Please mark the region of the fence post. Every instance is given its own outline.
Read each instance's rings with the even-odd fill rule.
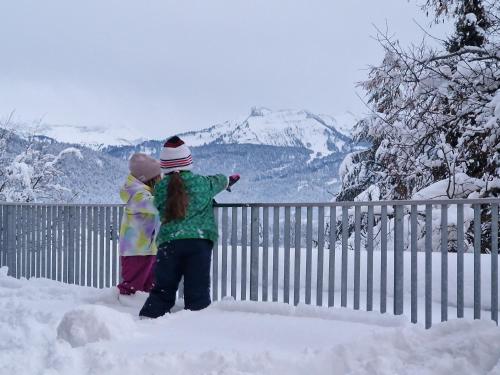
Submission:
[[[417,252],[418,240],[417,236],[418,224],[417,220],[418,210],[418,205],[412,205],[411,208],[410,220],[411,250],[411,257],[410,261],[411,265],[410,267],[411,279],[411,323],[417,323],[418,318],[418,263]]]
[[[448,321],[448,220],[447,216],[448,212],[448,205],[441,205],[441,321]]]
[[[0,204],[0,267],[4,267],[4,253],[6,245],[5,245],[3,221],[3,210],[4,206]]]
[[[403,257],[404,245],[403,228],[403,206],[397,205],[395,209],[394,255],[394,315],[399,315],[403,314],[403,294],[404,272],[404,261]]]
[[[457,318],[464,318],[464,234],[465,236],[464,227],[464,204],[458,204],[457,207]]]
[[[6,250],[8,272],[7,275],[14,276],[16,271],[15,255],[14,242],[15,244],[14,231],[14,214],[13,210],[16,206],[7,206],[7,210],[5,218],[5,222],[7,223],[6,228],[6,234],[7,252]]]
[[[426,329],[431,328],[432,324],[432,228],[433,230],[432,221],[432,205],[428,204],[425,207],[425,325]]]
[[[15,206],[9,205],[7,208],[7,215],[6,219],[7,225],[7,250],[6,254],[7,256],[8,276],[15,276],[15,268],[16,264],[15,260],[16,256],[15,241],[16,241],[15,236],[15,217],[14,212]]]
[[[301,231],[301,225],[302,221],[301,216],[301,207],[296,205],[295,210],[295,224],[294,243],[295,247],[294,260],[294,305],[298,305],[300,302],[300,291],[301,269],[301,255],[302,251]]]
[[[355,206],[355,216],[354,214],[355,220],[354,247],[354,285],[353,308],[357,311],[360,307],[360,293],[361,255],[361,206]]]
[[[474,319],[480,319],[481,315],[481,211],[481,205],[475,203],[474,208],[474,222],[473,226],[474,234],[474,238],[473,242],[474,246],[474,310]]]
[[[348,206],[342,206],[342,235],[341,272],[341,307],[347,307],[347,297],[348,267]]]
[[[385,314],[387,307],[387,206],[383,204],[381,206],[381,240],[380,244],[381,248],[381,260],[380,264],[381,268],[380,275],[380,312]]]
[[[251,206],[251,225],[250,262],[250,300],[254,301],[258,301],[258,290],[259,268],[259,208],[255,206]]]
[[[222,218],[221,223],[222,227],[221,240],[222,244],[221,263],[221,297],[223,298],[227,296],[227,283],[228,269],[227,265],[228,249],[228,207],[222,207]]]
[[[214,245],[212,260],[212,278],[211,282],[212,292],[212,300],[217,301],[219,297],[219,279],[218,275],[219,271],[219,238]],[[218,228],[219,225],[219,208],[214,206],[214,219]]]
[[[498,204],[491,204],[491,216],[492,220],[491,227],[491,282],[491,317],[498,325],[498,218],[499,220],[498,211]]]

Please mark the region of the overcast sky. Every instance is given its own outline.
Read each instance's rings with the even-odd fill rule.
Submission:
[[[1,0],[0,5],[0,55],[0,116],[4,117],[14,109],[17,120],[32,121],[41,117],[48,123],[96,126],[127,127],[139,130],[146,135],[160,137],[165,134],[206,127],[218,122],[244,116],[253,105],[278,108],[308,109],[314,112],[335,115],[350,111],[361,114],[365,109],[355,94],[355,82],[366,78],[366,65],[379,63],[382,55],[378,44],[369,37],[375,33],[373,23],[384,27],[386,20],[391,30],[405,42],[420,39],[422,33],[412,19],[427,27],[430,23],[417,6],[422,0],[200,0],[92,0],[78,1],[56,0]],[[443,26],[430,31],[439,36],[443,34]]]

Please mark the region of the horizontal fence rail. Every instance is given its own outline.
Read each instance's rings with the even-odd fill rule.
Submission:
[[[214,247],[212,262],[212,299],[217,300],[230,297],[239,300],[266,301],[341,307],[409,315],[412,322],[422,322],[428,329],[435,321],[445,321],[452,317],[489,318],[498,323],[498,248],[500,199],[470,199],[464,200],[394,201],[316,203],[244,204],[219,204],[214,207],[214,215],[218,224],[220,236]],[[9,275],[20,278],[41,277],[73,284],[102,288],[113,286],[119,282],[119,228],[124,209],[123,205],[32,204],[0,203],[0,266],[7,266]]]

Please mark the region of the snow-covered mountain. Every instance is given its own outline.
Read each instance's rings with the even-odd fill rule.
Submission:
[[[27,135],[36,135],[45,136],[60,142],[77,144],[97,150],[107,146],[116,146],[133,145],[138,144],[148,139],[137,130],[124,127],[119,128],[106,126],[88,126],[64,124],[55,124],[41,123],[33,125],[27,124],[22,124],[18,130]]]
[[[180,135],[190,146],[200,146],[214,144],[247,144],[301,148],[311,151],[311,159],[324,157],[334,153],[345,152],[350,148],[351,140],[347,134],[337,129],[340,125],[344,129],[348,129],[350,124],[339,124],[334,117],[323,115],[317,115],[305,110],[296,111],[292,110],[284,110],[274,111],[261,107],[253,107],[247,119],[225,122],[203,130],[185,133]],[[344,116],[344,122],[350,121]]]
[[[303,110],[297,111],[287,110],[273,111],[263,108],[253,108],[248,116],[240,120],[228,121],[203,130],[180,134],[181,138],[190,146],[193,154],[195,171],[203,174],[222,173],[226,174],[240,173],[242,178],[231,194],[225,193],[218,197],[219,201],[246,202],[283,202],[330,201],[339,188],[338,171],[340,163],[352,149],[352,142],[347,131],[338,131],[337,126],[349,130],[355,118],[344,117],[345,122],[341,123],[333,118],[325,115],[317,115]],[[143,152],[158,158],[165,140],[149,140],[136,145],[108,147],[102,150],[112,156],[126,160],[135,152]]]
[[[195,172],[203,174],[223,173],[227,175],[240,172],[242,179],[231,193],[224,193],[216,198],[221,202],[315,202],[331,200],[340,187],[338,170],[340,163],[352,149],[352,144],[347,132],[339,131],[338,127],[349,126],[330,117],[317,115],[307,111],[295,111],[289,110],[273,111],[263,108],[253,108],[248,116],[239,120],[226,122],[200,131],[185,133],[180,135],[192,149]],[[19,136],[9,142],[9,155],[10,159],[26,148],[26,142],[34,142],[35,147],[55,155],[67,147],[76,147],[83,154],[81,159],[69,158],[62,160],[58,166],[62,172],[54,182],[72,191],[71,201],[86,203],[105,203],[118,202],[118,190],[127,175],[127,161],[134,152],[143,152],[158,158],[165,140],[149,140],[137,143],[115,137],[114,134],[126,134],[110,130],[106,133],[104,129],[56,126],[49,126],[38,132],[32,132],[30,137]],[[32,134],[44,134],[33,137]],[[70,142],[60,142],[65,139]]]

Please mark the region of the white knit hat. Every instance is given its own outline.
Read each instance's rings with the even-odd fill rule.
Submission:
[[[190,150],[179,137],[175,136],[168,139],[165,143],[160,155],[160,160],[161,166],[163,173],[167,174],[172,172],[184,170],[192,170],[192,156]]]

